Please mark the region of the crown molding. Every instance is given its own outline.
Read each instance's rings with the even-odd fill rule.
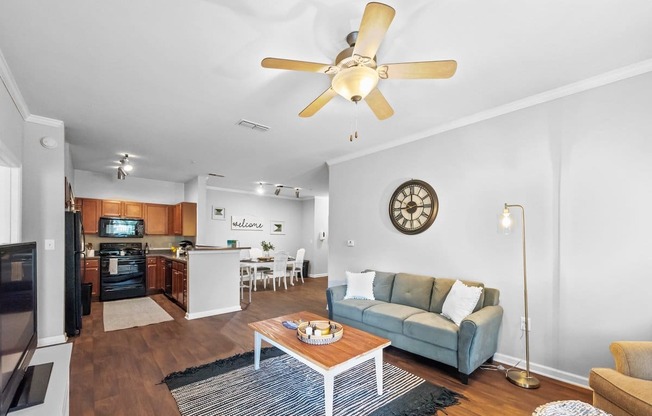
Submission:
[[[64,128],[64,124],[63,121],[35,115],[31,114],[29,109],[11,71],[1,50],[0,51],[0,77],[14,104],[21,115],[24,121],[57,128]]]
[[[46,126],[58,128],[64,128],[64,122],[60,120],[34,115],[29,115],[25,120],[25,121]]]
[[[326,163],[331,166],[416,141],[503,115],[568,96],[647,73],[652,71],[652,59],[643,61],[573,83],[487,110],[483,111],[446,123],[436,126],[430,129],[357,152],[328,160]]]
[[[0,77],[14,103],[22,118],[26,120],[31,114],[23,97],[17,85],[10,69],[1,50],[0,51]]]

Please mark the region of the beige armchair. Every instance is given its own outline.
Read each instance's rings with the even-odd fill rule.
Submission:
[[[619,341],[611,344],[610,349],[615,361],[616,369],[598,368],[592,369],[589,376],[589,384],[593,391],[593,405],[616,416],[626,415],[631,416],[652,416],[652,342],[634,341]]]

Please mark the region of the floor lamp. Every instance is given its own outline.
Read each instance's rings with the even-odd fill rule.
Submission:
[[[539,387],[540,383],[538,379],[530,374],[529,345],[529,327],[528,304],[527,279],[526,262],[526,244],[525,221],[525,216],[524,207],[520,205],[513,205],[505,203],[503,213],[500,220],[500,225],[505,234],[510,234],[513,222],[510,213],[510,208],[520,208],[522,212],[522,222],[523,276],[525,332],[526,354],[526,372],[515,368],[507,371],[506,378],[512,383],[520,387],[530,389],[535,389]]]

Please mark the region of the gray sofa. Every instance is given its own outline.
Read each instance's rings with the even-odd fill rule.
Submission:
[[[442,307],[455,279],[439,278],[401,273],[376,272],[373,287],[375,300],[345,299],[346,285],[328,287],[327,292],[329,319],[390,339],[393,346],[452,366],[457,368],[461,381],[468,385],[468,376],[481,365],[487,361],[491,361],[497,349],[498,334],[502,320],[503,310],[499,303],[499,293],[497,289],[485,288],[472,314],[462,321],[459,328],[455,323],[441,315]],[[485,286],[477,282],[463,281],[467,286]]]

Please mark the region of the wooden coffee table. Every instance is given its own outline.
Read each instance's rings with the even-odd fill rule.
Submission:
[[[296,321],[300,319],[304,321],[329,320],[309,312],[301,312],[247,324],[254,330],[254,366],[257,371],[260,367],[260,361],[261,341],[263,340],[280,349],[324,376],[324,385],[325,412],[327,416],[333,416],[333,401],[334,377],[367,360],[374,359],[378,396],[383,394],[383,349],[391,344],[390,340],[344,325],[344,333],[342,339],[331,344],[325,345],[313,345],[302,342],[298,339],[296,330],[287,329],[282,325],[282,321]]]

